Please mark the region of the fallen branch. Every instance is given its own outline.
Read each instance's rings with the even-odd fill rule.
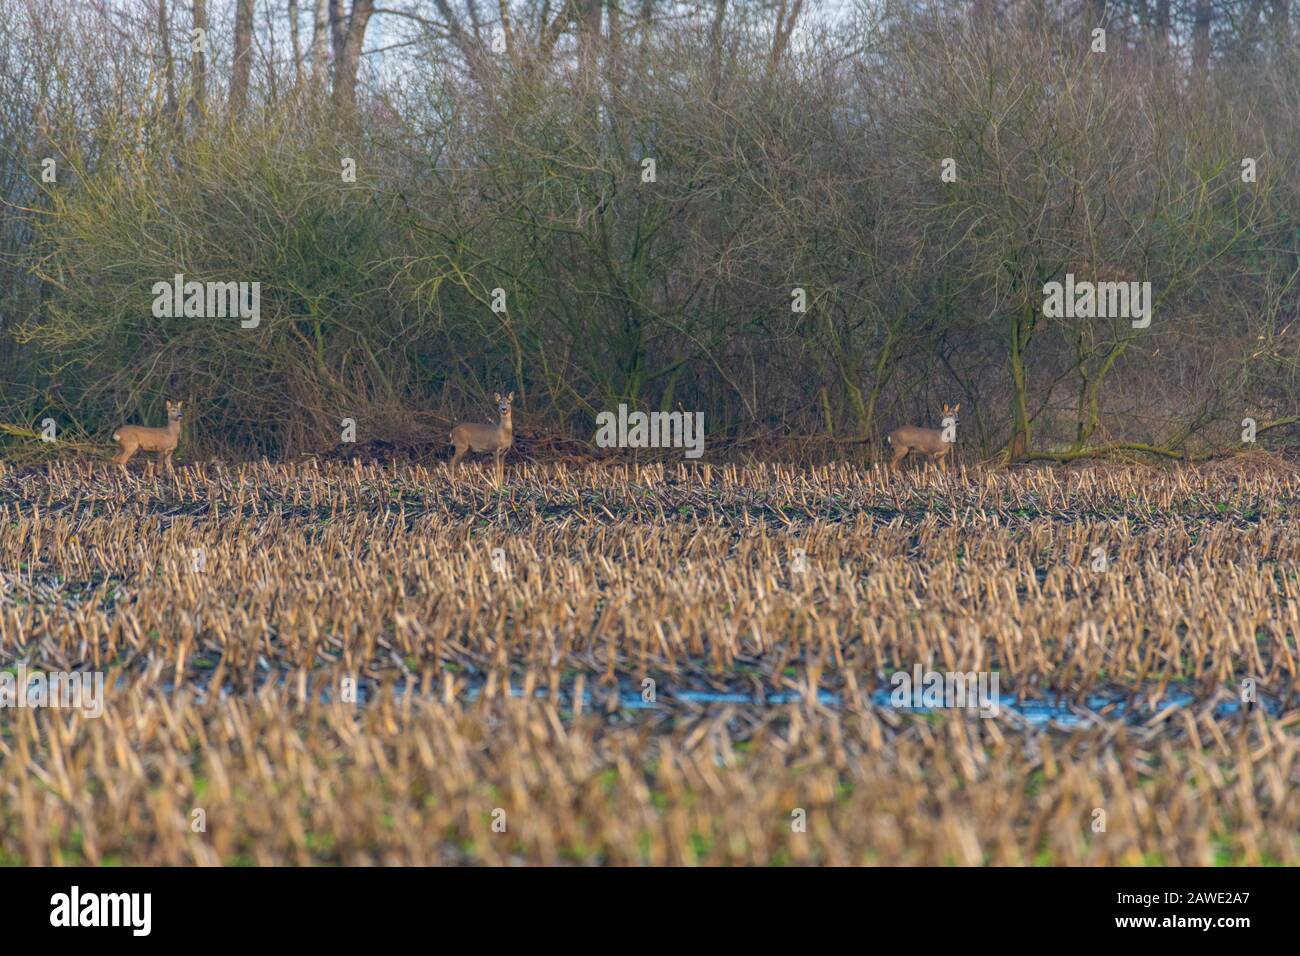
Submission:
[[[1066,463],[1081,459],[1102,457],[1116,452],[1125,451],[1141,452],[1178,460],[1190,461],[1209,456],[1199,456],[1175,449],[1161,447],[1139,442],[1116,442],[1104,446],[1056,452],[1042,450],[1030,452],[1021,461],[1028,462],[1045,460],[1060,463]]]

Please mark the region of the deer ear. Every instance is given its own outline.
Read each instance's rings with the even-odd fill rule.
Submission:
[[[954,414],[958,412],[960,408],[960,402],[953,407],[952,411]]]
[[[507,396],[506,400],[508,403],[513,401],[514,395],[515,394],[512,390]]]
[[[499,393],[494,392],[494,401],[499,402],[501,401],[501,397]]]

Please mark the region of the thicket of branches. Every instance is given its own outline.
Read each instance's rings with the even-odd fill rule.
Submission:
[[[137,0],[67,5],[51,0],[4,0],[0,40],[0,414],[13,446],[52,416],[70,439],[101,440],[124,419],[160,422],[168,394],[188,399],[191,453],[283,455],[335,445],[343,417],[357,421],[359,439],[441,439],[444,418],[486,411],[485,395],[514,389],[519,424],[590,438],[595,413],[618,405],[704,411],[708,440],[814,438],[818,454],[857,454],[848,441],[935,419],[942,402],[962,402],[962,441],[983,457],[1068,459],[1128,448],[1178,456],[1237,443],[1243,417],[1257,418],[1264,443],[1287,437],[1297,406],[1300,57],[1289,2],[1257,0],[867,0],[830,11],[793,0],[751,2],[414,0],[378,10],[370,0]],[[1152,283],[1156,305],[1149,329],[1121,320],[1045,318],[1042,286],[1072,271],[1081,278],[1125,272]],[[152,285],[178,273],[195,280],[261,282],[261,323],[152,316]]]

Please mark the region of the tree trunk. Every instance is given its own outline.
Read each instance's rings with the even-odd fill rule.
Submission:
[[[716,99],[720,91],[723,72],[723,30],[727,7],[727,0],[715,0],[710,32],[710,83],[712,95]]]
[[[780,0],[777,12],[773,43],[767,69],[767,75],[769,79],[773,77],[788,47],[790,38],[800,16],[803,0],[793,0],[792,5],[786,0]]]
[[[1025,358],[1029,335],[1033,320],[1032,313],[1024,316],[1013,316],[1011,320],[1010,359],[1013,392],[1012,401],[1012,434],[1007,450],[1007,463],[1023,460],[1028,455],[1030,447],[1030,424],[1028,406],[1028,385]]]
[[[1212,0],[1196,0],[1193,28],[1193,57],[1194,75],[1197,81],[1204,82],[1208,77],[1211,47]]]
[[[174,123],[179,112],[172,55],[168,6],[169,0],[158,0],[158,24],[162,61],[162,70],[165,89],[166,112],[169,119]]]
[[[344,0],[329,0],[329,19],[331,34],[333,58],[337,68],[338,61],[342,58],[347,29],[347,17],[345,13]]]
[[[492,63],[484,55],[484,50],[476,29],[466,29],[447,0],[435,0],[435,6],[446,25],[447,33],[463,60],[466,68],[474,81],[481,89],[487,89],[492,79]],[[567,20],[563,19],[570,6],[567,1],[550,29],[561,33]],[[540,44],[543,60],[550,54],[547,44],[548,31],[544,31]]]
[[[621,16],[618,0],[607,0],[606,18],[608,41],[607,64],[608,81],[611,89],[611,95],[616,97],[621,94],[624,77],[624,49]]]
[[[1279,47],[1283,47],[1291,42],[1292,37],[1291,22],[1291,0],[1272,0],[1270,11],[1270,19],[1275,37]]]
[[[351,15],[346,28],[341,54],[336,61],[333,92],[336,108],[349,111],[356,108],[356,87],[361,54],[368,22],[374,10],[374,0],[354,0]]]
[[[318,90],[324,88],[329,74],[329,15],[328,0],[314,0],[311,57],[312,64],[311,77],[313,87]]]
[[[231,117],[236,120],[242,116],[247,104],[250,72],[251,68],[251,48],[254,0],[237,0],[234,40],[233,70],[230,91],[229,109]]]
[[[207,28],[206,17],[206,0],[194,0],[192,10],[192,29],[190,37],[191,47],[191,68],[193,91],[190,105],[192,120],[196,122],[202,118],[206,108],[206,32]]]
[[[600,0],[582,0],[579,10],[577,26],[579,45],[579,67],[584,80],[589,80],[594,77],[599,58],[599,45],[603,20],[603,7]]]
[[[517,54],[515,39],[510,16],[509,0],[498,0],[498,7],[501,23],[502,37],[507,57],[511,62],[515,61]]]
[[[638,68],[647,52],[652,32],[655,0],[642,0],[636,20],[636,25],[638,48]]]
[[[1171,0],[1156,0],[1156,13],[1155,17],[1157,36],[1157,44],[1162,53],[1167,55],[1169,49],[1171,18]]]
[[[303,82],[303,65],[299,27],[299,5],[298,0],[288,0],[288,15],[294,75],[295,89],[301,89]]]

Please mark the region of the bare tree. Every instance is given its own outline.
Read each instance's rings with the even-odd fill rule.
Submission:
[[[1270,19],[1277,42],[1281,45],[1289,44],[1292,38],[1291,17],[1292,0],[1272,0],[1270,11]]]
[[[714,0],[714,10],[710,28],[710,83],[712,92],[716,96],[721,83],[723,68],[723,31],[727,8],[727,0]]]
[[[190,100],[190,109],[192,121],[199,121],[206,110],[206,0],[194,0],[192,8],[192,28],[190,36],[191,52],[191,72],[192,96]]]
[[[338,61],[342,58],[347,29],[347,19],[344,0],[329,0],[329,19],[333,56],[337,68]]]
[[[1155,28],[1157,32],[1157,44],[1162,53],[1168,54],[1170,39],[1171,15],[1171,0],[1155,0]]]
[[[1194,77],[1201,82],[1207,80],[1211,50],[1212,0],[1195,0],[1195,6],[1193,22],[1193,61]]]
[[[539,48],[540,59],[544,61],[549,60],[557,43],[570,23],[577,16],[577,0],[563,0],[559,10],[553,20],[548,24],[544,24],[542,35],[540,39]]]
[[[303,62],[300,42],[299,19],[299,5],[298,0],[288,0],[288,15],[294,74],[295,88],[300,89],[303,83]]]
[[[789,45],[791,35],[797,24],[803,5],[803,0],[780,0],[777,8],[772,47],[767,72],[769,79],[774,75]]]
[[[361,54],[368,23],[374,11],[374,0],[353,0],[352,10],[343,33],[343,44],[334,66],[334,79],[333,94],[336,106],[346,109],[356,108],[356,88]]]
[[[312,63],[311,78],[313,86],[318,90],[323,89],[328,79],[329,59],[330,16],[328,0],[314,0],[313,13],[313,27],[311,49],[311,59]]]
[[[579,47],[579,62],[582,75],[588,78],[594,75],[599,56],[598,52],[603,22],[603,8],[601,0],[580,0],[577,12],[577,27]]]
[[[236,15],[234,34],[234,47],[229,105],[230,116],[237,119],[242,116],[247,104],[251,62],[251,49],[254,5],[252,0],[237,0]]]
[[[176,87],[175,72],[172,56],[169,15],[168,10],[168,0],[158,0],[158,27],[165,94],[166,111],[169,118],[174,122],[178,115],[178,104]]]

